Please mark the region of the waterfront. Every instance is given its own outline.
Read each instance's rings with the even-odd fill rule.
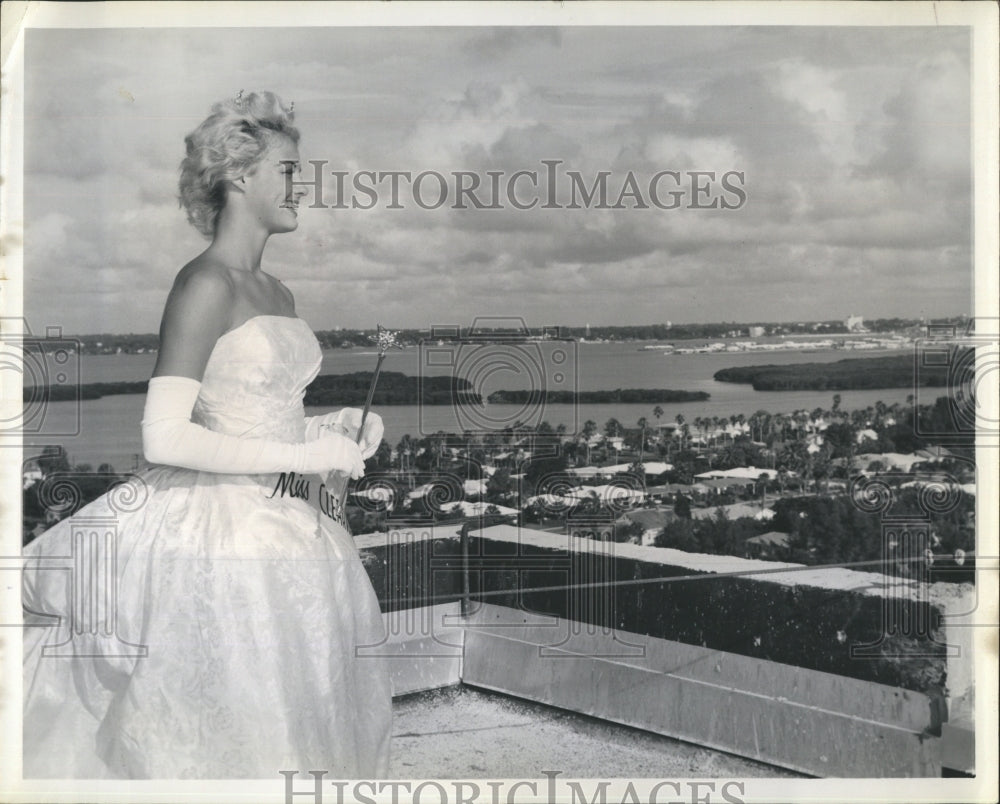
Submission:
[[[833,391],[757,392],[748,385],[717,382],[711,378],[716,371],[731,366],[835,361],[860,355],[840,350],[798,352],[671,355],[641,350],[642,343],[559,343],[518,346],[429,347],[438,353],[432,357],[425,348],[388,352],[383,370],[415,374],[447,374],[455,371],[464,376],[484,377],[489,365],[500,368],[482,382],[481,391],[529,389],[541,371],[550,377],[550,384],[563,389],[608,390],[619,388],[662,388],[709,392],[708,401],[664,404],[662,422],[671,422],[680,413],[688,422],[699,416],[749,415],[759,410],[786,413],[799,409],[831,408]],[[47,444],[62,443],[74,463],[111,463],[117,470],[127,471],[141,450],[140,422],[144,395],[120,395],[82,402],[77,429],[74,402],[52,403],[46,411],[45,430],[62,435],[46,438],[26,438],[26,457]],[[629,427],[642,415],[655,424],[651,404],[551,404],[527,410],[517,405],[493,405],[460,419],[449,406],[386,406],[378,410],[385,423],[387,440],[394,445],[406,433],[414,436],[443,430],[451,433],[471,424],[485,429],[513,423],[517,418],[545,420],[554,426],[563,424],[572,432],[590,418],[600,427],[613,416]],[[79,375],[83,383],[146,380],[156,359],[154,354],[130,355],[82,355]],[[341,374],[373,370],[375,350],[358,348],[325,351],[320,373]],[[842,409],[864,408],[878,402],[904,402],[913,388],[839,392]],[[917,399],[926,402],[944,393],[943,389],[923,389]],[[316,415],[336,407],[307,408],[307,415]],[[892,352],[865,352],[868,357]],[[553,378],[562,372],[561,384]]]

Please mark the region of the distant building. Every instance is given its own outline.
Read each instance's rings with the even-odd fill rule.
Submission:
[[[764,336],[765,332],[765,328],[762,326],[750,326],[749,329],[749,337],[760,337]]]
[[[26,490],[36,483],[44,479],[44,474],[36,459],[31,459],[25,462],[22,472],[22,489]]]
[[[771,558],[789,547],[790,534],[779,531],[771,531],[746,539],[747,557],[760,558]]]
[[[849,315],[844,323],[846,329],[850,332],[865,332],[869,331],[864,327],[863,318],[862,316]]]

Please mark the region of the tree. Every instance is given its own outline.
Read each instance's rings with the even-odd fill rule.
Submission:
[[[641,543],[644,530],[641,524],[630,520],[628,523],[616,524],[612,526],[612,537],[615,542],[622,543],[622,542]]]
[[[644,458],[644,453],[645,441],[647,430],[647,419],[644,417],[640,417],[637,422],[637,426],[639,427],[640,435],[640,451],[639,462],[641,463]]]
[[[829,479],[832,467],[831,458],[832,451],[829,444],[825,443],[818,452],[814,453],[812,464],[812,473],[814,480],[816,492],[819,492],[821,479],[824,485],[824,490],[827,494],[829,490]]]
[[[380,443],[376,451],[370,458],[366,460],[366,473],[376,470],[386,470],[391,468],[391,461],[392,449],[388,442],[383,438]]]
[[[777,479],[779,486],[780,493],[783,497],[785,491],[785,487],[788,477],[788,471],[783,467],[777,470]]]
[[[654,546],[672,548],[691,552],[699,550],[699,543],[695,531],[695,523],[689,519],[676,519],[666,525],[662,531],[653,539]]]
[[[757,476],[757,483],[761,496],[761,507],[762,509],[766,507],[766,498],[767,484],[769,481],[769,477],[768,473],[762,472]]]
[[[503,503],[508,500],[515,488],[515,484],[508,469],[501,468],[496,470],[487,482],[486,487],[486,500],[490,503]]]
[[[414,451],[414,443],[412,437],[408,434],[404,434],[398,443],[396,449],[400,471],[412,471],[411,459]]]
[[[851,424],[844,422],[836,422],[828,426],[824,433],[824,440],[832,447],[832,458],[852,458],[856,444],[856,432]]]
[[[539,484],[545,478],[554,475],[563,475],[567,464],[565,455],[556,456],[546,457],[531,460],[527,465],[525,472],[525,494],[539,494]]]
[[[436,461],[436,452],[434,443],[430,437],[426,437],[417,442],[417,450],[413,460],[414,465],[420,470],[427,473],[433,469]]]
[[[589,419],[584,422],[581,432],[581,438],[585,446],[587,464],[589,465],[591,457],[590,450],[591,452],[590,439],[597,433],[597,424],[592,420]]]
[[[679,494],[675,501],[673,510],[677,517],[690,520],[692,518],[690,501],[688,497],[682,494]]]
[[[70,468],[69,460],[65,450],[59,445],[48,445],[43,448],[42,455],[37,458],[37,463],[43,475],[47,475],[57,472],[68,472]]]

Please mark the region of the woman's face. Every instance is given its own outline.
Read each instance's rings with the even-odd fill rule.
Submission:
[[[239,186],[245,197],[248,209],[262,227],[270,233],[292,232],[298,227],[297,212],[299,199],[306,193],[302,184],[293,185],[291,179],[296,177],[300,171],[298,149],[295,143],[282,135],[265,153],[254,169]]]

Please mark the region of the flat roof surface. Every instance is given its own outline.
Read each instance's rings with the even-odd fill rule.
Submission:
[[[471,686],[457,685],[399,697],[395,700],[390,779],[431,778],[458,779],[497,778],[543,779],[543,771],[558,771],[566,778],[634,778],[718,777],[805,778],[801,774],[619,724]]]

